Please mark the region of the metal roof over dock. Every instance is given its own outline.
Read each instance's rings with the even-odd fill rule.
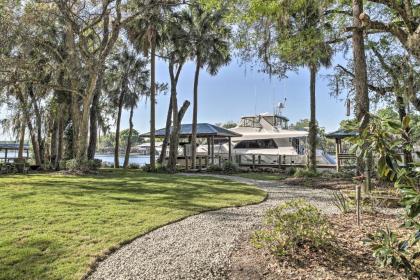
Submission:
[[[221,127],[207,123],[198,123],[197,126],[197,138],[214,137],[241,137],[242,135]],[[180,135],[182,137],[187,137],[192,135],[192,124],[181,124]],[[155,137],[165,137],[165,128],[156,130]],[[150,137],[150,132],[140,135],[140,137]],[[173,126],[170,130],[172,131]]]
[[[338,139],[343,139],[345,138],[358,136],[358,132],[356,131],[354,131],[341,129],[327,134],[326,135],[327,138]]]
[[[19,144],[17,143],[5,143],[0,142],[0,150],[18,150],[19,148]],[[28,144],[24,144],[24,150],[25,150],[29,149],[29,145]]]

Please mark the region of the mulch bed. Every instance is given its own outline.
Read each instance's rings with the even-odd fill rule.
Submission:
[[[375,260],[372,256],[372,251],[363,242],[369,232],[373,233],[377,229],[387,227],[396,228],[400,225],[397,217],[392,215],[375,213],[376,214],[363,214],[362,219],[362,227],[357,227],[354,214],[338,215],[329,216],[336,239],[333,244],[321,250],[315,250],[308,247],[302,247],[296,254],[277,258],[267,250],[254,248],[249,241],[250,235],[243,236],[231,256],[231,265],[229,275],[229,279],[251,279],[255,280],[262,279],[405,279],[403,274],[388,268],[381,268],[376,265]]]

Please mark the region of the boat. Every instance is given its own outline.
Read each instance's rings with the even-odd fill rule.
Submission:
[[[131,148],[132,153],[135,153],[141,155],[150,155],[150,142],[146,142],[135,146]],[[157,141],[156,140],[155,145],[156,156],[159,156],[161,152],[162,148],[163,142],[159,142]]]
[[[256,115],[247,116],[243,116],[237,126],[228,130],[230,130],[243,136],[232,138],[232,154],[236,162],[240,156],[241,163],[247,162],[249,163],[257,161],[261,165],[270,165],[282,163],[283,164],[305,164],[307,157],[307,143],[308,131],[304,130],[296,130],[288,128],[289,119],[281,115],[281,110],[285,107],[281,102],[274,114],[264,113]],[[215,155],[225,155],[228,153],[229,145],[228,141],[223,139],[219,140],[215,139]],[[321,149],[317,149],[317,164],[330,165],[335,164],[335,160]],[[205,145],[200,145],[197,150],[199,154],[207,152]]]

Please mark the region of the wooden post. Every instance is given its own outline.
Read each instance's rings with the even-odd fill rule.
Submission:
[[[198,170],[201,171],[202,169],[202,158],[200,155],[198,158],[199,167]]]
[[[222,168],[222,158],[220,154],[218,157],[218,164],[219,168]]]
[[[255,168],[255,154],[253,154],[252,157],[252,164],[254,170]]]
[[[337,139],[336,140],[336,171],[339,172],[340,170],[340,158],[339,160],[340,146],[339,141],[341,140]]]
[[[207,141],[208,155],[210,158],[211,154],[211,148],[210,137],[207,137]]]
[[[5,161],[9,160],[8,159],[8,150],[6,147],[5,152]]]
[[[261,155],[258,155],[258,165],[261,165]]]
[[[205,158],[205,164],[206,170],[208,168],[209,164],[209,157],[208,154]]]
[[[229,158],[228,161],[230,162],[232,159],[231,144],[231,137],[227,138],[229,139],[229,146],[227,147],[229,147],[228,151],[229,155],[228,154]]]
[[[185,170],[188,171],[188,158],[185,144],[184,146],[184,152],[185,166]]]
[[[29,149],[26,150],[27,154],[27,159],[29,159]]]
[[[361,208],[360,210],[361,204],[361,187],[362,186],[358,185],[356,187],[356,209],[357,221],[357,225],[360,226],[360,216]]]
[[[241,163],[241,155],[239,155],[241,154],[237,155],[238,159],[238,164],[240,167]]]
[[[365,167],[365,179],[363,192],[366,193],[370,192],[371,188],[371,178],[370,163],[370,159],[371,155],[368,155],[368,159],[366,160]]]
[[[214,136],[211,136],[211,151],[212,165],[214,165],[214,156],[215,158],[214,149]]]
[[[278,168],[280,172],[281,169],[281,155],[278,155]]]

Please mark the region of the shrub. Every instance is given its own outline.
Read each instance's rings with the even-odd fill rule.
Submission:
[[[231,174],[236,173],[239,171],[239,166],[234,163],[230,161],[225,161],[223,165],[223,172],[227,174]]]
[[[338,172],[333,172],[323,173],[327,176],[325,177],[340,179],[352,179],[350,178],[354,177],[354,172],[351,170],[342,170]]]
[[[66,160],[62,160],[60,161],[59,162],[59,168],[63,170],[66,170],[67,169],[66,165],[67,161]]]
[[[141,167],[141,170],[145,172],[155,172],[166,173],[167,171],[166,167],[161,164],[156,164],[156,165],[155,169],[152,169],[150,164],[145,164],[145,165]]]
[[[292,167],[291,167],[286,170],[286,174],[289,176],[294,176],[294,175],[296,172],[296,168]]]
[[[350,212],[350,208],[349,201],[348,197],[344,195],[341,191],[334,191],[332,194],[332,202],[343,214]]]
[[[101,163],[101,167],[104,168],[110,168],[114,166],[113,163],[107,162],[105,161]]]
[[[142,171],[147,172],[151,172],[155,170],[152,170],[152,169],[150,164],[146,164],[142,166],[141,169]]]
[[[308,178],[319,177],[320,175],[320,173],[308,169],[298,168],[294,174],[294,177],[301,178]]]
[[[210,172],[219,172],[223,171],[223,168],[222,168],[217,165],[212,164],[214,165],[210,165],[207,167],[207,171]]]
[[[294,252],[305,243],[313,248],[318,248],[328,244],[332,237],[330,230],[329,224],[326,219],[317,208],[304,200],[292,200],[279,205],[273,209],[268,210],[265,217],[264,228],[260,230],[255,231],[252,238],[252,242],[256,248],[267,248],[275,254],[281,256]]]
[[[100,168],[102,161],[97,159],[93,160],[82,160],[72,159],[65,162],[65,169],[73,172],[76,171],[85,172],[94,171]]]
[[[420,230],[409,239],[402,238],[388,228],[379,230],[374,234],[368,235],[367,243],[370,243],[370,246],[373,250],[373,255],[381,266],[390,266],[398,270],[403,268],[408,278],[413,279],[419,279],[420,275],[420,271],[418,265],[416,265],[416,259],[418,259],[420,254],[418,243],[420,240]]]
[[[137,163],[130,163],[128,166],[129,169],[140,169],[140,165]]]

